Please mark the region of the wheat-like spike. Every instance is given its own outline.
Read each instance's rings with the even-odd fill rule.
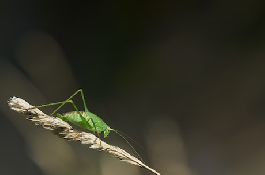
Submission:
[[[51,130],[52,132],[60,137],[68,140],[79,141],[83,144],[90,145],[90,148],[95,149],[101,151],[107,151],[107,152],[123,161],[127,162],[131,164],[146,168],[147,169],[155,174],[161,175],[153,169],[149,167],[135,157],[131,155],[124,150],[116,146],[112,146],[101,140],[93,134],[84,132],[80,132],[74,129],[66,122],[60,119],[61,118],[52,117],[44,113],[40,110],[31,105],[23,99],[15,97],[9,99],[8,103],[11,109],[16,111],[22,114],[26,115],[27,119],[33,122],[37,125],[41,126],[47,130]]]

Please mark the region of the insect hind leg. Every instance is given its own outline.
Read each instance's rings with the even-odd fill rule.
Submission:
[[[50,106],[62,104],[56,108],[50,115],[54,115],[57,111],[67,103],[72,102],[72,100],[70,100],[80,92],[82,99],[84,105],[85,111],[89,111],[88,110],[86,106],[84,95],[83,91],[84,90],[80,89],[78,90],[67,99],[66,100],[61,102],[51,103],[44,105],[33,107],[34,108],[38,108]],[[77,106],[73,105],[75,109],[77,109],[78,112],[79,110],[75,107]]]
[[[77,92],[80,92],[82,96],[83,92],[82,89],[80,89],[78,90],[67,99],[65,101],[61,102],[61,105],[56,109],[54,110],[56,111],[52,111],[54,112],[50,115],[53,115],[55,113],[63,106],[67,103],[73,101],[71,99],[79,93]],[[83,95],[82,98],[83,100]]]
[[[85,111],[88,112],[88,111],[85,100],[84,93],[82,89],[80,89],[78,90],[66,100],[63,102],[62,103],[52,114],[56,113],[58,110],[68,102],[75,96],[80,92],[84,107]]]
[[[66,103],[70,103],[69,99],[68,101],[57,102],[53,103],[45,104],[46,105],[35,106],[29,109],[31,109],[40,108],[45,107],[57,105],[62,104],[64,105]],[[56,110],[54,111],[50,114],[51,116],[58,110]]]

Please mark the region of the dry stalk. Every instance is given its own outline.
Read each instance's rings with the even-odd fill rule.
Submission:
[[[11,109],[16,111],[22,114],[26,115],[27,119],[33,122],[37,125],[41,126],[47,130],[49,130],[60,137],[68,140],[79,141],[83,144],[90,145],[90,148],[95,149],[101,151],[106,151],[112,155],[118,158],[122,161],[128,162],[128,163],[142,167],[147,169],[155,174],[161,175],[153,169],[149,167],[136,158],[137,157],[132,156],[124,150],[116,146],[112,146],[101,140],[93,134],[84,132],[80,132],[72,128],[68,123],[64,121],[59,118],[52,117],[44,113],[40,110],[32,107],[29,103],[22,99],[16,97],[12,97],[8,102]]]

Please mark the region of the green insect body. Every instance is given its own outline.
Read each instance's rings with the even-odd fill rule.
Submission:
[[[83,129],[86,129],[95,132],[100,136],[100,133],[103,132],[104,134],[104,138],[105,138],[109,135],[110,131],[113,131],[122,137],[130,146],[135,152],[142,161],[142,159],[141,158],[134,148],[121,133],[117,130],[112,129],[100,118],[96,115],[88,111],[82,89],[80,89],[77,91],[66,100],[61,102],[52,103],[44,105],[38,106],[33,107],[36,108],[40,108],[49,106],[60,105],[58,108],[49,115],[53,116],[56,112],[57,117],[67,122],[73,123],[75,125]],[[79,93],[80,91],[81,96],[84,106],[85,110],[83,111],[78,110],[77,106],[75,104],[71,99],[76,95]],[[57,112],[60,108],[66,104],[67,103],[71,103],[75,110],[75,111],[68,112],[62,115],[62,114],[57,113]]]
[[[104,132],[104,138],[107,137],[112,129],[100,118],[96,115],[88,111],[87,112],[83,111],[80,111],[80,112],[82,116],[76,111],[70,111],[72,112],[68,112],[63,115],[59,114],[57,114],[57,117],[67,122],[70,122],[74,124],[83,129],[87,129],[91,131],[97,132],[98,134],[102,132]]]

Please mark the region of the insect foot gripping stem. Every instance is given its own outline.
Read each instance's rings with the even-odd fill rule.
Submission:
[[[83,144],[89,145],[91,149],[101,150],[105,151],[121,160],[134,165],[142,167],[148,170],[157,175],[161,175],[159,173],[145,164],[141,161],[136,158],[137,157],[132,156],[124,150],[116,146],[110,145],[103,141],[102,140],[100,144],[99,138],[94,135],[90,133],[82,132],[74,130],[68,123],[64,121],[59,118],[55,118],[48,115],[31,105],[24,100],[16,97],[12,97],[8,102],[8,104],[12,110],[13,110],[25,115],[28,119],[33,122],[37,125],[42,126],[44,129],[49,130],[60,137],[65,139],[75,141],[79,141]]]

